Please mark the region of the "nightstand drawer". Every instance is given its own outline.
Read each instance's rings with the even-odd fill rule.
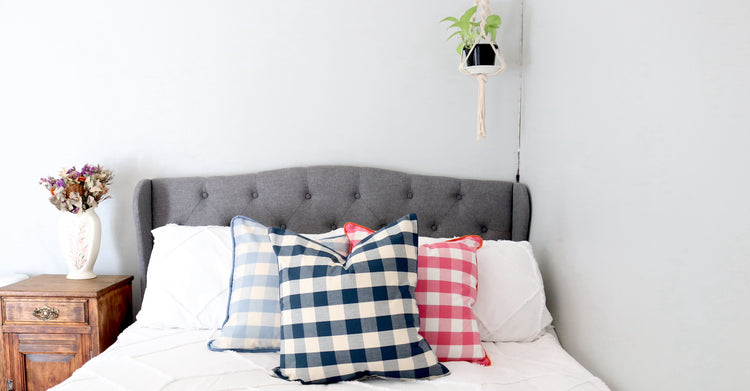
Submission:
[[[51,299],[47,300],[40,298],[26,299],[14,298],[5,300],[3,319],[5,324],[20,323],[67,323],[88,324],[87,300],[81,299]]]

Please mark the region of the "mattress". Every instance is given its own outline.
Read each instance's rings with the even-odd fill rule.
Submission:
[[[122,333],[115,344],[98,356],[88,362],[65,381],[51,390],[57,391],[86,390],[131,390],[136,391],[159,390],[254,390],[259,389],[271,391],[306,390],[364,390],[447,391],[465,390],[538,391],[600,391],[609,390],[603,382],[595,377],[563,350],[553,332],[547,332],[534,342],[492,343],[483,344],[493,364],[486,367],[465,362],[451,362],[443,363],[452,371],[450,375],[432,381],[407,381],[376,379],[320,385],[303,385],[273,377],[269,371],[279,364],[279,353],[239,353],[231,351],[215,352],[207,349],[206,344],[219,330],[158,329],[145,327],[136,322]]]

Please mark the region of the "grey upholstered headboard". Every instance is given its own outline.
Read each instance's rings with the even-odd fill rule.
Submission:
[[[350,221],[372,228],[379,228],[408,213],[417,213],[420,236],[450,237],[475,233],[486,239],[527,240],[531,214],[530,198],[526,186],[510,182],[463,179],[409,174],[385,169],[344,166],[314,166],[282,169],[251,174],[227,176],[143,179],[137,184],[134,193],[134,215],[141,276],[141,294],[146,288],[146,272],[153,244],[152,229],[171,223],[194,226],[205,225],[228,225],[234,216],[244,215],[266,225],[286,228],[302,233],[321,233],[340,227]]]

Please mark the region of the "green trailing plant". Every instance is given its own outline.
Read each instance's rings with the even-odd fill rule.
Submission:
[[[440,22],[453,22],[447,29],[457,29],[446,39],[449,40],[455,36],[459,37],[460,41],[456,50],[458,54],[463,49],[470,49],[482,32],[480,22],[471,21],[477,10],[477,6],[473,6],[463,13],[460,18],[450,16],[445,18]],[[493,14],[486,17],[484,29],[485,36],[489,38],[492,44],[496,44],[497,31],[502,22],[500,16]]]

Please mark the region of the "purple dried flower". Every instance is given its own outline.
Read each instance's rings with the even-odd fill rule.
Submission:
[[[65,183],[64,180],[60,179],[58,179],[55,184],[57,188],[65,187]]]

